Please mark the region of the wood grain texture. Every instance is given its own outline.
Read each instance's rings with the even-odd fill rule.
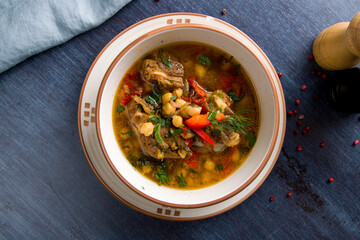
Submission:
[[[358,0],[347,0],[346,5],[339,1],[265,1],[215,1],[146,1],[134,0],[101,26],[78,36],[66,43],[30,58],[0,75],[0,182],[1,186],[0,203],[0,239],[225,239],[352,239],[360,239],[360,206],[359,202],[360,186],[360,147],[351,145],[355,139],[360,139],[360,116],[340,114],[329,107],[325,94],[327,80],[310,74],[312,70],[319,70],[314,62],[308,61],[313,41],[320,31],[338,22],[349,21],[360,10]],[[262,48],[278,71],[283,73],[281,80],[289,110],[298,109],[298,115],[289,117],[283,150],[273,171],[261,187],[248,200],[226,213],[209,219],[192,222],[168,222],[145,216],[125,206],[109,194],[98,181],[89,167],[81,148],[77,131],[77,106],[82,83],[92,62],[104,46],[122,30],[140,20],[158,14],[179,11],[195,12],[214,16],[233,24],[248,35]],[[302,130],[306,126],[312,126],[307,135],[293,136],[294,129]],[[301,126],[295,125],[299,114],[305,115]],[[304,148],[300,153],[295,150],[298,144]],[[300,91],[301,85],[307,85],[307,91]],[[327,143],[324,148],[318,147],[323,140]],[[301,99],[301,105],[295,105],[295,99]],[[326,181],[331,177],[336,180],[330,184]],[[227,8],[227,14],[220,14],[223,8]],[[275,196],[275,201],[269,202],[269,196]],[[290,199],[286,197],[288,192],[294,193]],[[313,94],[318,94],[320,99],[314,99]]]

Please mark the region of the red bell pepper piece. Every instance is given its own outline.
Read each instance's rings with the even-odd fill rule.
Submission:
[[[121,100],[122,105],[125,106],[131,101],[131,99],[132,95],[130,95],[126,97]]]
[[[194,140],[193,142],[193,138],[190,138],[185,140],[186,145],[190,148],[192,147]]]
[[[195,77],[193,76],[187,79],[189,83],[189,84],[195,91],[199,96],[204,97],[206,96],[206,93],[204,89],[195,81]]]
[[[185,121],[185,124],[190,128],[199,128],[208,126],[212,124],[207,118],[208,116],[208,114],[199,114],[201,115],[197,115],[193,116]],[[218,122],[219,121],[223,120],[227,117],[225,115],[220,112],[217,112],[216,118]]]
[[[200,128],[192,128],[190,129],[199,135],[199,136],[211,144],[215,146],[216,146],[216,145],[210,137]]]
[[[198,167],[198,159],[197,161],[198,156],[198,152],[194,151],[193,150],[192,156],[184,162],[187,164],[191,166],[192,167]]]

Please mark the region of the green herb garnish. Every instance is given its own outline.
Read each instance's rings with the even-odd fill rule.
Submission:
[[[136,132],[134,131],[127,131],[129,132],[121,133],[123,135],[132,135]]]
[[[117,113],[120,114],[125,110],[125,107],[123,106],[117,106]]]
[[[248,140],[249,147],[251,148],[255,145],[256,139],[255,133],[254,132],[250,132],[246,135],[245,139]]]
[[[218,122],[216,118],[217,114],[217,111],[214,111],[209,113],[207,118],[212,124],[216,124]]]
[[[236,95],[234,91],[230,91],[232,92],[229,92],[228,96],[235,102],[240,102],[245,96],[244,92],[241,97],[240,95],[240,97]]]
[[[233,73],[233,76],[236,76],[240,67],[240,64],[236,65],[234,65],[234,69],[235,69]]]
[[[178,182],[180,187],[185,187],[187,184],[183,176],[182,171],[179,177],[178,175]]]
[[[164,65],[171,69],[173,69],[171,64],[168,59],[167,60],[164,53],[160,48],[159,53],[160,51],[160,57]]]
[[[219,121],[217,125],[214,125],[218,130],[223,132],[227,130],[231,130],[239,132],[245,134],[250,130],[253,129],[254,125],[253,121],[251,119],[243,117],[239,117],[234,114],[226,118],[220,122]]]
[[[170,134],[174,135],[179,135],[184,131],[180,128],[178,129],[177,129]]]
[[[233,58],[233,57],[232,55],[229,59],[225,59],[225,63],[226,63],[230,62]]]
[[[216,169],[220,170],[224,170],[223,166],[221,164],[217,163],[216,165]]]
[[[121,147],[124,149],[126,148],[130,148],[128,145],[126,146]]]
[[[157,105],[157,101],[153,98],[150,96],[145,96],[145,101],[149,104],[153,105]]]
[[[166,172],[166,169],[163,167],[153,175],[159,180],[159,185],[161,185],[163,183],[168,183],[169,181],[168,176]]]
[[[198,62],[203,65],[208,65],[208,66],[212,65],[212,64],[211,60],[207,57],[201,54],[199,56]]]
[[[177,96],[171,96],[170,99],[172,100],[176,100]]]
[[[163,144],[163,141],[161,137],[161,124],[159,123],[155,126],[154,130],[155,134],[155,136],[157,140],[160,144]]]

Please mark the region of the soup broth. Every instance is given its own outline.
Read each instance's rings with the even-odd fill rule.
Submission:
[[[198,189],[217,183],[230,175],[240,167],[248,156],[256,141],[259,121],[259,108],[254,90],[246,72],[239,63],[232,56],[212,46],[191,42],[179,42],[162,46],[148,53],[136,61],[129,69],[121,81],[115,96],[112,115],[114,132],[120,147],[128,160],[138,172],[160,185],[182,189]]]

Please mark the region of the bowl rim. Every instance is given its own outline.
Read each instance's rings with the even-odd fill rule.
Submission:
[[[277,152],[275,163],[280,153],[282,143],[284,139],[284,130],[282,136],[278,136],[279,132],[280,113],[279,106],[279,98],[281,98],[284,105],[284,96],[281,86],[280,89],[280,94],[278,94],[274,85],[274,81],[280,82],[277,76],[274,79],[256,54],[248,47],[243,44],[235,37],[219,28],[203,24],[184,23],[172,25],[160,27],[155,29],[140,36],[125,47],[112,62],[110,66],[107,70],[101,82],[96,101],[96,108],[95,121],[97,137],[106,160],[109,165],[114,172],[126,186],[141,196],[153,202],[167,206],[178,208],[195,208],[204,207],[219,203],[232,197],[244,189],[256,179],[256,178],[264,168],[273,152],[278,137],[281,137],[281,144]],[[133,46],[159,32],[180,28],[201,28],[217,32],[227,36],[234,40],[241,45],[251,53],[264,70],[266,75],[269,80],[274,95],[275,107],[276,111],[275,118],[275,126],[269,149],[266,154],[264,159],[251,177],[244,183],[228,194],[222,197],[208,202],[204,202],[196,204],[179,204],[161,201],[161,200],[154,198],[140,191],[128,182],[115,167],[108,155],[102,137],[100,126],[100,105],[104,88],[111,73],[118,62]],[[157,15],[143,20],[131,26],[120,33],[106,45],[99,55],[117,38],[127,31],[141,23],[157,18],[174,15],[192,15],[204,17],[208,17],[206,15],[189,13],[170,13],[168,14]],[[216,20],[229,26],[239,32],[248,40],[252,43],[255,48],[265,55],[266,62],[267,62],[273,71],[275,71],[270,61],[256,43],[240,30],[233,26],[221,20],[214,18]],[[283,128],[285,126],[286,122],[284,118]],[[261,183],[266,179],[266,176]]]

